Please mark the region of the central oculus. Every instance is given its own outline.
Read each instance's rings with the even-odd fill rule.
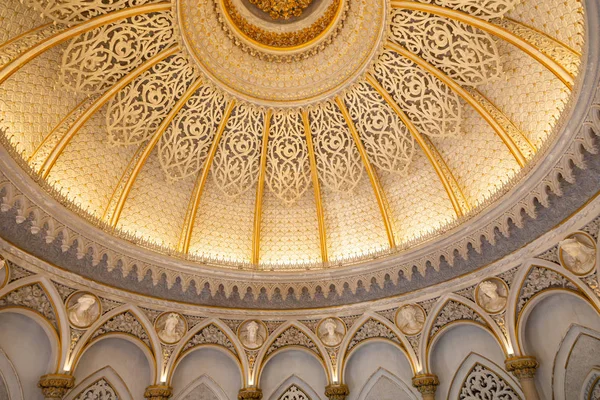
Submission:
[[[311,4],[313,0],[248,0],[254,5],[267,14],[274,20],[281,19],[287,20],[291,18],[300,16],[305,9]]]

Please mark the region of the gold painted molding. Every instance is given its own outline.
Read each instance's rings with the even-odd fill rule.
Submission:
[[[49,37],[23,53],[0,70],[0,84],[1,84],[24,65],[45,51],[74,37],[94,29],[100,26],[141,14],[152,13],[171,10],[171,2],[162,2],[160,3],[150,4],[126,8],[93,18],[87,21],[69,28],[63,31]]]
[[[396,247],[391,220],[389,216],[383,191],[380,183],[374,169],[369,161],[368,156],[353,122],[343,101],[340,97],[336,97],[335,101],[343,115],[360,155],[374,191],[375,196],[377,200],[389,242],[390,248]]]
[[[315,199],[319,233],[321,254],[323,263],[328,263],[328,257],[325,225],[324,218],[323,205],[317,167],[312,138],[312,132],[310,126],[309,116],[307,111],[303,110],[302,115],[308,151],[311,170],[311,175],[313,186]]]
[[[488,123],[505,144],[521,168],[525,166],[527,159],[521,150],[493,117],[488,110],[481,105],[472,95],[453,79],[420,57],[401,46],[389,41],[385,45],[385,47],[407,58],[432,75],[441,81],[457,94],[480,114],[483,119]]]
[[[383,98],[386,102],[395,112],[417,142],[421,149],[425,154],[440,180],[445,190],[458,217],[462,216],[471,209],[456,180],[449,169],[441,156],[433,146],[429,140],[422,136],[416,127],[404,112],[400,108],[394,100],[372,75],[368,74],[366,78],[369,83]]]
[[[142,64],[128,74],[109,89],[90,106],[72,125],[55,146],[41,166],[39,172],[44,179],[47,178],[51,170],[59,157],[72,138],[74,137],[82,126],[117,93],[143,73],[148,70],[161,61],[174,54],[180,49],[176,45],[159,53]]]
[[[145,163],[158,142],[172,121],[173,119],[202,84],[202,81],[199,77],[187,90],[169,112],[148,142],[142,153],[136,163],[128,179],[120,196],[114,211],[109,222],[111,227],[115,227],[119,219],[124,206],[132,187]]]
[[[230,116],[236,103],[235,100],[231,100],[225,111],[223,118],[219,126],[210,148],[201,173],[200,174],[190,201],[183,228],[180,241],[179,248],[183,253],[188,254],[190,243],[198,207],[208,175],[211,166],[223,133]]]
[[[489,33],[499,38],[504,40],[520,49],[532,57],[547,68],[572,91],[574,84],[574,77],[558,63],[528,42],[505,29],[494,24],[462,12],[431,4],[427,4],[415,1],[396,0],[391,2],[391,7],[425,12],[452,19],[465,23]]]
[[[260,245],[260,234],[262,214],[262,208],[264,189],[264,185],[266,173],[267,157],[269,133],[270,129],[270,124],[272,116],[272,110],[269,109],[265,116],[261,150],[260,167],[256,193],[253,231],[252,254],[252,263],[256,265],[259,263]]]

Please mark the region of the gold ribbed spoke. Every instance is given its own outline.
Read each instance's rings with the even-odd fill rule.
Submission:
[[[509,31],[494,24],[468,14],[441,6],[413,1],[400,0],[392,1],[392,7],[410,10],[425,12],[452,19],[465,23],[489,33],[515,46],[523,51],[543,65],[549,70],[570,89],[572,90],[574,83],[574,78],[564,67],[542,52],[536,47],[530,43]]]
[[[521,168],[526,164],[527,158],[521,149],[509,135],[505,131],[489,112],[480,103],[476,101],[472,95],[453,79],[449,77],[444,73],[417,55],[409,51],[403,47],[393,42],[388,42],[384,45],[389,49],[408,59],[441,81],[446,85],[477,111],[482,118],[488,123],[505,144]]]
[[[260,235],[261,231],[262,209],[264,189],[266,170],[267,161],[268,141],[272,114],[272,110],[268,110],[265,116],[262,140],[259,176],[257,185],[255,205],[253,231],[252,254],[252,262],[254,265],[258,265],[260,252]]]
[[[439,178],[447,194],[458,217],[460,217],[469,211],[470,207],[456,180],[440,154],[426,137],[422,135],[404,112],[393,99],[389,93],[385,90],[373,76],[369,74],[366,79],[370,84],[383,98],[390,107],[391,107],[414,138],[430,162]]]
[[[312,135],[308,113],[306,110],[303,110],[302,115],[304,126],[311,170],[311,175],[313,186],[315,199],[320,241],[321,255],[323,264],[328,262],[326,235],[322,200],[316,160],[312,138]]]
[[[42,165],[39,172],[43,178],[47,178],[52,168],[63,151],[68,144],[86,122],[112,98],[117,93],[143,73],[148,70],[161,61],[173,55],[179,50],[179,46],[174,46],[159,53],[146,61],[121,79],[93,103],[83,114],[78,117],[52,150]],[[59,124],[55,129],[61,125]]]
[[[227,122],[236,104],[234,100],[231,100],[226,109],[210,148],[202,170],[196,183],[186,214],[179,245],[179,250],[184,253],[188,253],[198,208],[210,169],[212,162],[217,151],[220,140],[227,124]]]
[[[118,11],[114,11],[104,15],[96,17],[84,22],[66,29],[41,41],[36,45],[24,52],[0,70],[0,84],[1,84],[27,63],[45,51],[74,37],[87,32],[101,26],[138,15],[169,10],[171,7],[171,2],[163,2],[159,3],[144,5],[126,8]]]
[[[358,150],[370,181],[380,210],[387,235],[390,248],[396,248],[395,239],[393,233],[391,220],[388,212],[383,190],[375,171],[371,164],[363,144],[359,135],[345,105],[343,100],[339,97],[336,97],[335,101],[341,111]]]
[[[126,183],[125,184],[110,220],[110,226],[115,227],[118,221],[124,206],[132,187],[136,180],[146,161],[152,152],[158,142],[172,121],[173,119],[189,99],[196,91],[202,83],[201,79],[197,79],[187,90],[169,112],[169,113],[163,120],[152,137],[150,138],[143,151],[136,163]]]

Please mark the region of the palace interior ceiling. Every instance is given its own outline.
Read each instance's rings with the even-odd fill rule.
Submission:
[[[597,28],[589,22],[589,6],[577,1],[520,2],[513,0],[470,1],[338,0],[269,1],[216,0],[122,0],[111,2],[25,0],[4,2],[1,7],[0,47],[1,237],[27,253],[82,276],[118,288],[197,304],[257,308],[313,307],[357,302],[405,293],[460,276],[506,257],[572,215],[599,190],[594,142],[598,127],[596,47],[588,45]]]

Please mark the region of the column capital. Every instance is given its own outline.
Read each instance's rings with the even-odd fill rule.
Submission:
[[[347,384],[332,384],[325,387],[325,396],[330,400],[345,400],[347,395],[349,395],[349,390]]]
[[[171,387],[167,385],[153,385],[147,387],[144,394],[144,398],[148,400],[168,400],[173,395],[173,391]]]
[[[240,390],[238,394],[238,400],[261,400],[263,396],[262,391],[261,389],[257,388],[249,387],[251,388],[245,388]]]
[[[510,357],[505,360],[505,366],[507,371],[512,373],[519,379],[532,379],[539,365],[535,357],[531,356],[513,356],[515,357]]]
[[[435,394],[437,387],[439,384],[439,380],[437,375],[431,374],[420,374],[413,377],[412,382],[413,386],[417,388],[418,391],[422,394]]]
[[[63,398],[66,394],[68,390],[74,387],[75,379],[72,375],[60,374],[48,374],[41,377],[38,383],[38,387],[41,389],[45,399],[50,400],[59,400]]]

